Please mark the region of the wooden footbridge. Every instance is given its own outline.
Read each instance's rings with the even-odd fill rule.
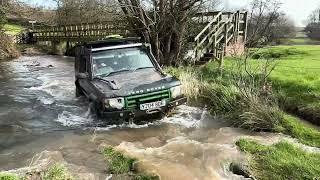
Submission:
[[[230,51],[230,45],[242,44],[244,45],[247,33],[247,12],[242,12],[239,11],[235,12],[213,12],[197,13],[192,19],[193,22],[200,31],[193,35],[194,58],[198,63],[205,62],[211,59],[220,59]],[[108,36],[116,34],[124,36],[134,36],[133,31],[129,27],[125,21],[119,21],[117,22],[108,22],[88,24],[71,24],[67,25],[38,28],[34,30],[19,36],[18,38],[21,43],[34,43],[44,41],[50,41],[53,45],[62,42],[84,42],[103,39]]]

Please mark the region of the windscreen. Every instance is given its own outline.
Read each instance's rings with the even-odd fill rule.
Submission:
[[[140,69],[149,68],[154,68],[154,66],[150,58],[146,52],[139,48],[128,48],[124,49],[119,49],[102,51],[94,53],[93,54],[93,75],[102,77],[111,75],[118,72],[131,71],[135,71]]]

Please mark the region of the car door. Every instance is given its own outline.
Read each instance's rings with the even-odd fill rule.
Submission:
[[[87,76],[86,78],[79,79],[79,84],[83,91],[85,95],[89,98],[95,96],[96,96],[96,89],[92,83],[91,63],[91,58],[88,54],[87,56],[84,56],[82,60],[83,69],[82,69]]]

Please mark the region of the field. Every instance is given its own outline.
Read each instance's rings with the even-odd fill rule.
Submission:
[[[271,75],[271,79],[273,86],[278,92],[281,105],[283,109],[315,123],[316,124],[320,125],[320,75],[319,77],[320,69],[320,46],[280,46],[257,51],[256,53],[260,59],[261,60],[254,60],[256,64],[264,58],[274,58],[276,61],[276,67]]]

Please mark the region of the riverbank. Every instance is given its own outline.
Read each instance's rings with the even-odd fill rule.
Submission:
[[[253,50],[250,58],[240,57],[227,59],[225,68],[222,74],[215,62],[210,63],[204,66],[196,68],[192,67],[176,68],[169,68],[168,71],[178,76],[184,83],[185,94],[189,96],[189,101],[196,105],[206,105],[212,114],[229,122],[231,126],[239,127],[255,131],[260,131],[286,134],[297,139],[300,143],[317,148],[320,148],[320,133],[319,128],[311,126],[294,116],[287,113],[292,113],[298,116],[304,117],[315,124],[319,123],[317,116],[320,112],[319,106],[320,90],[319,79],[318,75],[320,66],[318,59],[320,46],[281,46],[279,47],[267,48],[259,50]],[[239,147],[251,157],[247,161],[251,174],[258,179],[272,179],[270,174],[276,174],[278,179],[303,179],[303,177],[313,177],[319,171],[311,165],[305,165],[312,162],[318,162],[319,152],[312,154],[303,154],[301,149],[290,144],[281,146],[287,142],[282,142],[278,145],[263,146],[266,150],[259,154],[261,145],[257,144],[242,143],[246,141],[240,141]],[[267,152],[281,154],[284,150],[291,156],[269,156]],[[278,172],[274,169],[266,167],[280,167],[284,168],[285,165],[288,171]],[[292,173],[295,169],[300,167],[306,171],[303,175],[298,173]],[[308,112],[308,116],[301,116],[301,112]],[[295,163],[295,155],[299,160],[299,164]],[[251,147],[250,151],[246,151],[247,145]],[[309,158],[302,158],[307,155]],[[280,145],[281,149],[277,149]]]
[[[14,42],[14,40],[12,36],[8,35],[1,31],[0,32],[0,60],[11,59],[16,58],[20,56],[20,52],[18,51]]]

